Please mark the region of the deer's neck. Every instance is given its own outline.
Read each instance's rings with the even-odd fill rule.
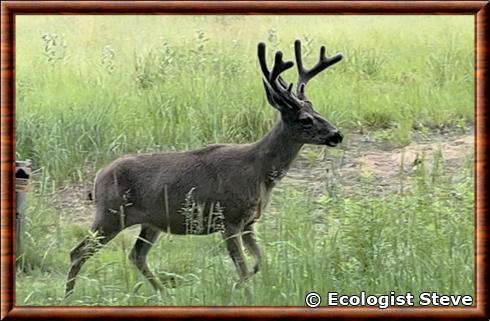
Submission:
[[[289,169],[290,166],[298,154],[303,144],[301,143],[294,142],[289,131],[284,123],[279,119],[276,124],[269,133],[264,136],[263,138],[252,145],[252,151],[256,156],[258,169],[264,180],[273,183],[284,176]]]

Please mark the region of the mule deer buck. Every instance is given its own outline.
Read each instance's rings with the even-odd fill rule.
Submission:
[[[213,145],[192,151],[129,155],[118,159],[99,171],[95,179],[93,195],[96,207],[96,216],[91,230],[97,235],[97,240],[87,237],[71,251],[71,262],[67,279],[65,297],[72,293],[77,275],[85,261],[126,227],[141,224],[141,230],[129,257],[156,290],[163,290],[163,286],[148,267],[146,256],[162,230],[174,234],[198,234],[203,235],[222,231],[227,249],[242,281],[255,274],[259,269],[262,257],[254,232],[254,224],[259,218],[267,203],[272,189],[285,174],[304,144],[326,145],[332,147],[342,142],[343,136],[333,125],[314,110],[312,104],[305,95],[305,88],[309,80],[324,70],[342,59],[341,53],[331,57],[326,56],[325,47],[321,46],[319,62],[311,69],[305,69],[302,62],[300,41],[296,40],[294,45],[297,71],[299,76],[295,94],[292,89],[293,83],[287,85],[280,75],[295,65],[290,61],[283,61],[282,52],[276,52],[273,66],[271,71],[266,64],[265,43],[258,43],[258,57],[267,99],[270,105],[280,112],[280,117],[271,131],[256,143],[237,145]],[[203,213],[209,213],[203,220],[202,228],[189,230],[189,225],[182,211],[189,199],[202,206]],[[254,266],[250,271],[245,261],[242,242],[254,259]],[[223,224],[212,224],[215,220],[211,218],[215,206],[219,206]]]

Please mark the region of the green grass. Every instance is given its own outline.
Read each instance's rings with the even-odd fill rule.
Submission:
[[[283,50],[286,58],[293,59],[293,39],[302,38],[308,66],[315,62],[320,44],[326,44],[328,54],[343,52],[345,59],[311,82],[306,90],[316,109],[344,132],[368,132],[397,146],[408,145],[415,130],[429,134],[434,128],[465,131],[473,122],[473,16],[276,16],[197,16],[193,17],[139,16],[17,16],[16,27],[16,158],[33,160],[35,171],[28,196],[26,252],[18,261],[15,296],[18,305],[65,305],[62,300],[70,250],[88,233],[90,208],[79,213],[80,219],[68,216],[59,206],[56,195],[66,184],[91,181],[99,168],[124,153],[188,149],[218,142],[242,143],[256,140],[270,129],[278,115],[266,104],[256,56],[257,41],[267,41],[269,59],[273,50]],[[260,244],[266,253],[262,270],[246,285],[254,295],[250,299],[243,290],[232,290],[237,276],[220,236],[162,236],[150,254],[150,266],[161,275],[172,272],[181,277],[181,285],[159,297],[126,258],[138,232],[134,228],[122,233],[82,268],[70,305],[303,305],[306,291],[378,294],[433,291],[448,294],[474,294],[473,210],[474,206],[472,159],[456,175],[437,161],[433,172],[419,165],[413,181],[402,177],[403,194],[394,189],[379,191],[378,183],[366,172],[352,191],[345,191],[341,182],[331,182],[328,189],[314,194],[283,184],[274,192],[271,204],[257,225]],[[288,81],[296,81],[295,70],[285,75]],[[313,162],[317,155],[304,153]]]
[[[63,182],[91,178],[93,173],[104,164],[122,154],[141,151],[195,148],[209,143],[224,142],[242,143],[256,140],[273,125],[277,113],[266,104],[256,54],[257,41],[267,41],[270,59],[273,50],[282,50],[289,59],[293,58],[292,42],[298,37],[303,40],[306,65],[316,63],[320,44],[326,44],[328,53],[343,52],[345,59],[314,79],[306,90],[316,109],[345,132],[361,130],[389,130],[388,138],[398,145],[409,143],[413,128],[437,128],[472,124],[473,117],[473,16],[394,16],[372,17],[367,16],[281,17],[238,16],[232,17],[209,16],[193,17],[88,16],[74,17],[18,16],[16,24],[16,108],[17,158],[30,158],[53,179]],[[296,81],[296,73],[293,69],[285,75],[288,80]]]
[[[305,292],[314,291],[324,294],[331,291],[347,294],[355,294],[364,291],[371,294],[387,294],[391,291],[402,293],[411,292],[417,297],[421,292],[432,291],[442,294],[473,294],[474,287],[473,230],[474,187],[472,177],[473,166],[471,157],[459,173],[453,174],[441,164],[433,166],[434,171],[429,173],[424,162],[420,163],[412,183],[403,182],[405,192],[397,193],[392,190],[379,191],[371,175],[360,175],[357,193],[345,193],[340,183],[316,196],[289,186],[279,187],[266,214],[257,225],[260,244],[266,254],[262,270],[246,285],[254,295],[250,299],[242,289],[232,290],[237,277],[220,235],[204,236],[177,236],[164,234],[149,255],[150,266],[161,276],[171,273],[178,275],[181,286],[169,289],[165,296],[159,296],[126,258],[137,235],[137,229],[126,230],[86,264],[79,275],[74,295],[68,302],[63,302],[64,283],[69,261],[69,251],[86,233],[87,224],[64,224],[71,219],[59,215],[49,205],[54,195],[48,191],[31,194],[28,210],[31,214],[28,226],[27,251],[18,268],[16,297],[18,305],[251,305],[303,305]]]

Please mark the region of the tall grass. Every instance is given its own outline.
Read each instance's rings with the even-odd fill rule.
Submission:
[[[292,41],[298,37],[303,40],[306,63],[311,65],[317,58],[320,43],[326,44],[329,53],[342,52],[346,58],[310,83],[308,93],[318,111],[343,130],[387,130],[390,138],[400,146],[410,142],[412,128],[450,126],[456,124],[470,124],[473,119],[473,17],[437,16],[402,17],[396,16],[370,17],[311,16],[307,17],[211,16],[192,17],[90,16],[74,17],[18,16],[16,31],[16,98],[17,158],[32,158],[36,167],[43,167],[55,181],[82,180],[97,168],[121,154],[132,152],[191,148],[217,142],[241,143],[256,140],[270,128],[276,116],[275,111],[266,104],[256,57],[257,41],[267,41],[270,59],[274,50],[282,50],[289,59],[293,58]],[[295,70],[285,76],[290,81],[295,81]]]
[[[188,149],[216,142],[245,143],[259,138],[273,125],[277,113],[266,104],[256,57],[256,42],[267,41],[269,59],[274,50],[283,50],[287,58],[293,58],[292,42],[302,38],[308,66],[316,61],[320,44],[325,43],[329,53],[342,52],[346,58],[310,83],[307,91],[317,110],[344,132],[374,132],[399,146],[409,143],[414,129],[428,132],[433,128],[465,129],[473,120],[473,17],[455,16],[310,16],[306,17],[286,16],[152,16],[17,16],[16,21],[16,157],[32,159],[35,167],[27,212],[26,252],[17,260],[16,297],[18,305],[302,305],[306,291],[348,293],[363,291],[374,294],[433,291],[450,294],[472,294],[474,289],[473,252],[473,182],[471,158],[459,173],[451,173],[439,159],[429,170],[420,164],[412,181],[401,176],[399,187],[383,191],[367,172],[359,178],[355,190],[344,191],[342,182],[331,182],[326,190],[313,193],[284,184],[275,191],[271,204],[257,225],[259,241],[266,253],[262,270],[246,285],[253,295],[232,287],[237,277],[220,235],[202,237],[163,235],[150,254],[150,266],[163,278],[174,276],[177,284],[160,297],[126,259],[137,232],[134,227],[122,233],[82,268],[72,300],[62,302],[70,249],[86,235],[93,207],[83,203],[78,214],[67,213],[59,202],[59,189],[74,182],[88,182],[102,165],[125,153]],[[296,81],[294,70],[284,76],[289,81]]]
[[[177,236],[164,234],[151,252],[149,258],[150,265],[161,278],[175,277],[177,287],[169,287],[166,294],[159,296],[127,259],[131,244],[136,239],[137,229],[131,229],[122,233],[84,266],[79,276],[75,292],[70,301],[63,302],[64,281],[68,265],[69,249],[80,240],[85,232],[86,224],[64,225],[63,219],[49,207],[50,191],[30,197],[28,210],[31,214],[28,228],[30,236],[26,245],[25,264],[18,271],[16,296],[18,305],[39,305],[62,304],[87,305],[303,305],[305,293],[312,291],[324,294],[331,291],[347,294],[354,294],[364,291],[373,294],[401,293],[410,292],[417,296],[422,292],[433,291],[442,294],[474,294],[473,228],[474,188],[472,176],[473,167],[471,157],[459,173],[453,174],[442,164],[420,162],[413,183],[405,182],[403,193],[380,189],[370,175],[360,175],[358,192],[347,194],[339,183],[333,190],[314,195],[290,186],[280,186],[274,195],[270,209],[257,226],[259,241],[266,254],[262,270],[246,284],[253,295],[248,297],[243,289],[232,289],[237,276],[220,235],[204,236]],[[427,170],[429,164],[433,172]]]

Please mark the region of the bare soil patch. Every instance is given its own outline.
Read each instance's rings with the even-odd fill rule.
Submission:
[[[376,141],[365,135],[355,134],[351,135],[347,146],[343,146],[342,150],[333,150],[322,147],[306,147],[299,157],[297,164],[292,167],[282,184],[291,184],[307,188],[314,192],[321,192],[335,184],[340,184],[348,191],[358,185],[361,175],[373,175],[375,186],[383,188],[394,189],[398,188],[400,179],[410,179],[413,175],[415,169],[423,162],[429,173],[437,157],[447,171],[456,171],[474,154],[474,137],[470,130],[467,134],[453,135],[449,134],[437,135],[431,139],[424,137],[414,137],[413,142],[403,148],[392,148],[380,141]]]
[[[347,191],[354,191],[358,185],[361,175],[373,175],[374,183],[372,188],[397,189],[402,175],[404,179],[410,179],[416,167],[423,161],[429,171],[433,163],[434,157],[439,157],[446,170],[455,171],[469,159],[474,151],[474,137],[471,130],[465,134],[453,135],[449,134],[439,135],[434,135],[430,138],[414,135],[413,142],[402,148],[393,148],[382,141],[373,139],[366,135],[356,134],[350,134],[347,142],[340,148],[330,148],[314,146],[305,146],[288,173],[279,186],[295,185],[316,194],[323,193],[331,187],[339,184]],[[66,186],[58,192],[53,201],[53,205],[59,210],[64,218],[70,221],[85,224],[93,219],[95,209],[87,196],[92,187],[92,181],[87,181]]]
[[[92,187],[92,182],[85,182],[83,183],[76,183],[68,185],[59,190],[53,200],[53,205],[57,210],[61,212],[63,218],[76,223],[84,223],[91,222],[95,214],[95,208],[92,201],[88,199],[88,193]]]

